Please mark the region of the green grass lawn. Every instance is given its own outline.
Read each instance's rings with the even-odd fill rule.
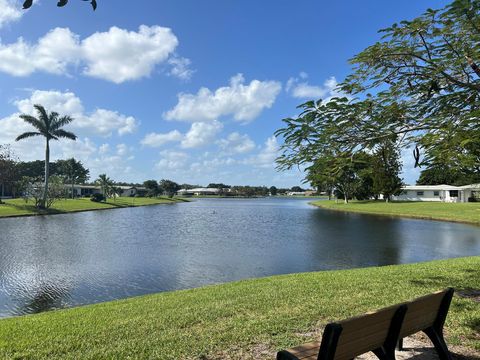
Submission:
[[[65,310],[0,320],[0,358],[45,359],[123,359],[127,358],[160,359],[218,359],[222,358],[247,359],[271,358],[276,350],[318,339],[318,331],[328,322],[342,319],[403,301],[450,286],[473,293],[480,289],[480,256],[416,264],[351,270],[295,274],[243,281],[189,290],[163,293]],[[480,303],[478,299],[455,295],[446,324],[446,337],[449,344],[461,344],[471,350],[480,352]]]
[[[24,216],[31,215],[53,214],[73,212],[95,210],[118,208],[136,206],[143,206],[161,204],[170,204],[179,201],[186,201],[175,198],[171,199],[166,197],[154,198],[119,197],[115,201],[111,199],[104,203],[93,202],[88,198],[84,198],[61,200],[53,204],[51,208],[42,211],[35,208],[32,202],[27,203],[22,199],[4,200],[5,204],[0,204],[0,217]]]
[[[313,202],[312,204],[320,207],[335,210],[364,213],[410,217],[417,218],[464,222],[480,225],[480,203],[453,203],[431,202],[391,202],[387,203],[382,201],[351,201],[345,205],[340,199],[337,203],[333,201],[321,201]]]

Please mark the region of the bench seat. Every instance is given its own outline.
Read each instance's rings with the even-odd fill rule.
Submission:
[[[293,348],[287,349],[282,351],[282,359],[295,360],[295,359],[302,360],[313,360],[317,359],[320,347],[320,342],[311,342]]]

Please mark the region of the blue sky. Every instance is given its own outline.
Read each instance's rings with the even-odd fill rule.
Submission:
[[[56,8],[54,0],[38,0],[30,10],[21,12],[21,1],[0,0],[0,143],[12,143],[21,160],[44,159],[41,139],[14,143],[15,136],[29,128],[18,119],[19,113],[30,113],[35,103],[44,104],[48,109],[71,115],[76,119],[70,128],[80,137],[75,143],[68,140],[52,144],[53,159],[75,156],[90,168],[92,177],[104,172],[117,181],[138,181],[167,178],[180,182],[206,185],[211,182],[289,187],[300,184],[303,177],[302,171],[276,172],[274,163],[280,140],[273,137],[274,131],[282,126],[281,118],[297,115],[296,106],[308,99],[333,96],[336,82],[342,80],[350,71],[348,59],[380,38],[376,31],[399,21],[417,16],[429,7],[437,8],[446,5],[445,1],[360,1],[212,0],[207,1],[191,0],[126,1],[98,0],[98,10],[94,13],[87,2],[73,0],[63,9]],[[409,152],[404,153],[404,181],[414,183],[418,175]]]

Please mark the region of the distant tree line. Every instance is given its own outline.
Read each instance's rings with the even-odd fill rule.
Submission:
[[[10,196],[15,197],[22,196],[27,200],[29,196],[33,198],[36,206],[40,206],[43,199],[44,190],[42,185],[45,177],[45,162],[39,160],[27,162],[19,161],[11,149],[9,145],[0,145],[0,197]],[[74,197],[74,184],[83,184],[87,182],[89,178],[89,170],[79,161],[71,158],[64,160],[59,160],[49,163],[50,174],[49,174],[51,185],[47,191],[47,197],[45,207],[48,208],[57,198],[67,196]],[[65,184],[71,185],[71,190],[65,189]]]

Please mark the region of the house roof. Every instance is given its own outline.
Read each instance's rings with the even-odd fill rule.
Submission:
[[[461,187],[449,185],[443,184],[445,185],[416,185],[406,186],[402,188],[405,190],[459,190],[462,188]]]
[[[480,188],[480,184],[474,184],[462,186],[455,186],[444,184],[440,185],[408,185],[403,187],[402,189],[405,190],[460,190],[474,188]]]
[[[221,190],[217,188],[195,188],[193,189],[182,189],[177,192],[218,192]]]

